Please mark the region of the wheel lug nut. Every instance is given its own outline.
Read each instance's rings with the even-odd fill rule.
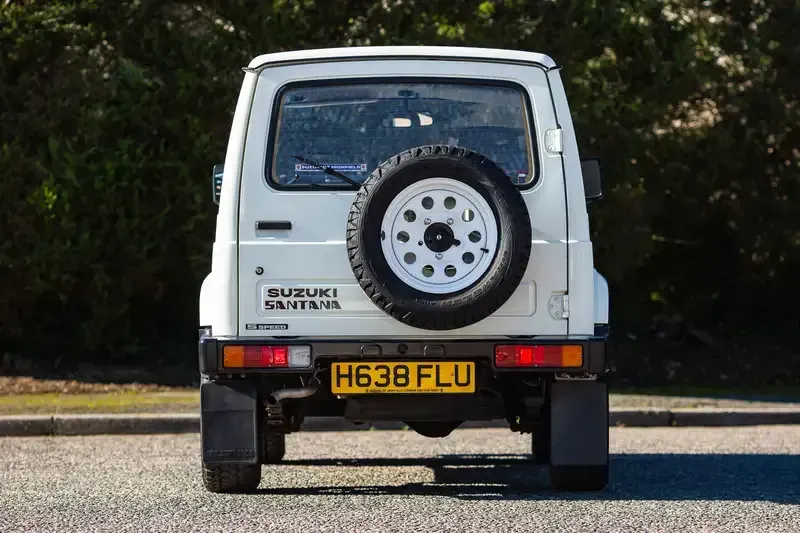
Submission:
[[[440,253],[436,253],[438,254],[435,254],[435,256],[437,260],[441,260],[443,256],[444,255]]]
[[[454,223],[454,219],[450,218],[447,219],[447,224],[450,225],[452,225]]]
[[[425,218],[424,220],[424,224],[426,225],[430,225],[431,223],[431,219],[429,218]]]

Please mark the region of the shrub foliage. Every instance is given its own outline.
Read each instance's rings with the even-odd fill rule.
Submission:
[[[38,358],[127,362],[193,359],[199,285],[208,270],[216,209],[210,199],[210,168],[222,159],[244,65],[256,54],[294,49],[348,45],[433,44],[501,47],[546,52],[561,63],[583,155],[601,156],[607,197],[592,209],[598,267],[611,281],[613,330],[625,356],[618,359],[623,373],[632,376],[644,367],[656,377],[673,377],[692,338],[705,348],[690,362],[700,369],[732,361],[749,345],[779,349],[783,369],[799,370],[791,333],[798,327],[800,252],[800,151],[800,76],[800,3],[759,0],[581,0],[525,1],[360,0],[178,1],[148,0],[10,1],[0,6],[0,169],[0,351]],[[775,368],[763,381],[781,381]],[[661,346],[670,353],[660,358],[653,355]]]

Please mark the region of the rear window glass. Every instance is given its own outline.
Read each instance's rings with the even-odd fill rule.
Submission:
[[[491,159],[502,168],[514,183],[525,186],[534,180],[535,169],[527,118],[526,99],[520,89],[514,87],[468,83],[410,83],[389,82],[383,83],[300,86],[285,89],[280,95],[277,124],[268,176],[278,187],[347,186],[343,181],[316,168],[309,161],[330,167],[358,182],[363,181],[377,166],[390,157],[405,150],[422,145],[447,144],[471,149]]]

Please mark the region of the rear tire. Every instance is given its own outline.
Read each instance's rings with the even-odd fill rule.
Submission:
[[[204,465],[202,474],[204,487],[212,493],[247,493],[254,492],[257,488],[261,479],[261,465]]]
[[[263,457],[262,464],[276,464],[282,461],[284,457],[286,448],[285,441],[285,434],[272,432],[265,429],[264,431],[263,444]]]
[[[609,468],[608,463],[601,465],[588,465],[550,466],[550,479],[551,485],[555,490],[576,491],[595,491],[602,490],[607,486],[609,477]]]
[[[534,425],[531,436],[532,454],[532,458],[536,464],[545,465],[550,463],[550,439],[550,425],[549,406],[545,405],[542,409],[541,419]]]

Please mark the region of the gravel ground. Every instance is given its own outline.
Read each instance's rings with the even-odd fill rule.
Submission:
[[[289,436],[287,463],[265,470],[258,495],[214,495],[203,491],[198,468],[199,442],[198,435],[111,437],[4,438],[0,447],[0,531],[482,531],[626,531],[757,532],[800,531],[800,426],[759,426],[740,428],[611,428],[612,482],[605,492],[572,494],[550,490],[545,469],[524,461],[527,438],[498,429],[458,430],[447,439],[428,439],[406,431],[302,433]]]

